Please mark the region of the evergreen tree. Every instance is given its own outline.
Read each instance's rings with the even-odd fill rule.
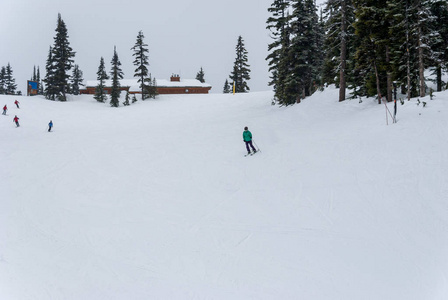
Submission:
[[[153,90],[152,94],[154,99],[155,99],[156,96],[160,94],[158,93],[157,88],[157,83],[156,78],[153,78],[152,82]]]
[[[382,95],[387,95],[389,100],[391,100],[391,87],[392,89],[391,74],[392,71],[390,58],[391,54],[389,30],[392,21],[387,17],[388,8],[386,0],[353,0],[356,8],[356,21],[354,25],[356,29],[356,33],[359,39],[359,46],[356,53],[357,67],[359,74],[365,78],[366,91],[368,96],[377,95],[379,104],[381,104]]]
[[[129,91],[126,92],[125,101],[123,103],[124,106],[129,106],[130,104],[129,99],[130,101],[130,95]]]
[[[250,89],[247,84],[247,80],[250,80],[250,72],[247,55],[248,53],[245,47],[244,42],[241,36],[239,36],[236,48],[236,56],[233,69],[230,76],[229,76],[232,81],[232,85],[235,84],[235,93],[244,93],[249,91]]]
[[[353,4],[351,0],[328,0],[324,11],[326,15],[325,29],[327,33],[325,40],[326,55],[324,65],[324,70],[323,74],[325,83],[334,83],[340,88],[339,101],[344,101],[346,98],[345,91],[347,84],[348,77],[352,74],[353,66],[350,62],[353,61],[354,47],[354,28],[352,24],[355,20]]]
[[[440,34],[434,30],[436,19],[431,10],[431,0],[414,0],[414,5],[413,10],[415,14],[415,21],[413,27],[417,33],[418,42],[417,43],[417,50],[419,62],[419,85],[420,97],[424,97],[426,94],[426,88],[424,72],[427,67],[433,65],[431,66],[440,65],[440,53],[434,50],[433,46],[440,41]]]
[[[289,43],[289,39],[288,24],[289,20],[288,9],[290,5],[290,0],[275,0],[267,11],[272,14],[267,21],[267,28],[270,32],[273,42],[268,45],[269,54],[266,58],[269,66],[269,70],[271,73],[271,80],[268,85],[272,85],[276,94],[276,99],[282,92],[282,86],[285,78],[278,74],[285,74],[285,70],[281,70],[282,62],[285,58],[283,54],[285,53],[285,47],[288,47]]]
[[[54,65],[54,79],[53,83],[57,96],[60,101],[66,101],[66,94],[69,88],[69,84],[68,81],[70,76],[68,72],[71,70],[73,62],[73,58],[75,54],[70,46],[68,39],[68,32],[65,23],[62,19],[60,14],[58,14],[58,19],[56,31],[56,35],[54,39],[54,45],[52,50]]]
[[[52,47],[50,47],[46,63],[46,74],[44,79],[45,85],[44,94],[46,98],[51,100],[55,100],[56,91],[55,76],[55,63],[53,57],[53,52]]]
[[[317,51],[314,56],[311,57],[311,64],[315,66],[314,74],[310,88],[310,94],[314,93],[318,88],[323,86],[324,83],[322,73],[323,75],[323,66],[326,53],[324,45],[325,39],[325,24],[323,16],[323,11],[321,7],[320,11],[320,15],[315,14],[315,19],[319,20],[316,25],[315,32],[315,39],[316,47]],[[317,10],[314,2],[314,7],[317,13]]]
[[[0,72],[0,94],[6,94],[6,68],[3,66],[2,65]]]
[[[72,78],[71,83],[72,81],[71,87],[72,85],[72,91],[73,95],[79,95],[80,91],[80,86],[84,86],[83,81],[83,73],[79,68],[79,66],[75,64],[73,69]]]
[[[104,90],[105,84],[105,80],[109,79],[109,77],[107,74],[103,57],[101,57],[100,62],[97,73],[97,81],[98,83],[95,90],[94,100],[95,98],[98,102],[102,102],[102,103],[106,102],[107,98],[107,96]]]
[[[205,83],[204,75],[205,76],[202,66],[196,76],[196,80],[198,80],[202,83]]]
[[[121,63],[118,57],[118,55],[116,51],[116,47],[114,47],[114,54],[111,63],[112,67],[111,69],[111,73],[112,85],[110,99],[111,97],[110,104],[113,107],[118,107],[119,105],[119,99],[121,90],[120,87],[120,79],[123,79],[123,73],[121,69]]]
[[[411,31],[412,22],[411,13],[412,8],[410,0],[388,0],[388,18],[393,21],[389,30],[391,45],[391,54],[393,70],[393,77],[402,88],[402,93],[407,95],[408,101],[412,97],[418,95],[418,58],[416,45],[417,41],[416,36]]]
[[[36,81],[38,85],[38,95],[43,95],[42,83],[41,82],[40,70],[39,65],[37,68]]]
[[[14,95],[16,92],[16,90],[17,86],[15,82],[15,78],[13,76],[13,71],[11,65],[10,67],[10,63],[8,63],[6,67],[5,83],[6,85],[6,94],[10,95]]]
[[[304,98],[312,94],[315,89],[315,82],[320,77],[322,62],[322,52],[319,48],[322,43],[321,38],[321,29],[319,24],[316,6],[314,0],[293,0],[292,3],[292,12],[290,24],[290,45],[286,50],[284,62],[287,72],[285,75],[283,91],[278,100],[283,105],[287,105],[299,102]]]
[[[37,80],[36,77],[37,79],[36,70],[36,66],[34,66],[33,70],[33,74],[30,80],[31,81],[36,81]]]
[[[147,83],[147,85],[146,83],[147,89],[148,97],[151,98],[155,99],[158,94],[157,91],[157,83],[155,78],[152,78],[151,73],[149,77],[150,78],[145,79]]]
[[[144,36],[142,31],[139,31],[136,43],[133,48],[130,49],[134,51],[133,56],[135,56],[134,64],[136,67],[134,77],[138,77],[138,81],[140,85],[142,96],[142,100],[146,99],[147,90],[148,88],[146,84],[148,77],[148,69],[149,65],[148,56],[145,54],[149,52],[148,45],[143,42]]]
[[[231,93],[231,90],[228,80],[226,79],[223,90],[223,93]]]
[[[132,99],[132,103],[138,102],[137,101],[137,99],[135,94],[134,93]]]
[[[442,71],[447,68],[448,58],[448,26],[439,26],[439,24],[448,24],[448,2],[445,0],[441,1],[434,1],[431,5],[431,12],[435,19],[432,23],[432,30],[438,31],[440,37],[437,41],[433,43],[433,48],[438,54],[439,59],[435,61],[435,69],[437,89],[438,92],[442,91],[443,82],[442,79]]]

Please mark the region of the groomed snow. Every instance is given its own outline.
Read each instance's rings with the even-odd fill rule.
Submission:
[[[324,299],[406,299],[448,299],[448,92],[436,93],[436,99],[422,98],[427,104],[425,108],[414,99],[398,107],[398,123],[386,125],[385,107],[373,100],[337,102],[338,90],[330,88],[290,108],[271,106],[272,92],[229,95],[167,95],[117,109],[98,103],[89,95],[73,97],[66,103],[48,101],[40,97],[0,96],[0,105],[9,104],[8,116],[0,116],[0,299],[10,300],[45,299]],[[242,136],[243,126],[248,126],[262,152],[246,158]],[[22,126],[16,129],[12,120],[16,114]],[[54,121],[54,132],[47,133],[47,123]],[[12,104],[16,98],[22,103],[19,110]]]

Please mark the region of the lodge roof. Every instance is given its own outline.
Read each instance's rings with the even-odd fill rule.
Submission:
[[[173,81],[161,79],[156,79],[156,84],[158,88],[163,87],[178,87],[182,88],[205,87],[211,87],[211,85],[207,83],[202,83],[198,80],[194,79],[181,79],[178,81]],[[140,85],[136,79],[124,79],[120,80],[120,87],[129,87],[130,92],[136,91],[140,91]],[[87,80],[86,83],[86,88],[91,87],[95,87],[99,84],[98,80]],[[112,84],[112,80],[105,80],[105,86],[109,88]]]

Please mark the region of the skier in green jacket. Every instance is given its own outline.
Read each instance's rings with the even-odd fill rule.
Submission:
[[[247,151],[249,155],[251,153],[250,150],[249,145],[252,149],[255,154],[257,151],[253,145],[252,142],[252,135],[250,131],[249,132],[248,127],[246,127],[244,128],[243,137],[243,141],[245,142]]]

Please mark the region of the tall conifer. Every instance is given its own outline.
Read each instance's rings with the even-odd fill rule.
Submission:
[[[6,69],[3,65],[0,70],[0,94],[6,94]]]
[[[109,77],[107,74],[103,57],[101,57],[100,62],[97,73],[97,85],[95,91],[94,100],[95,98],[98,102],[102,102],[102,103],[106,102],[107,98],[107,96],[104,90],[105,84],[105,80],[109,79]]]
[[[247,83],[247,80],[250,80],[250,71],[248,61],[248,52],[245,48],[243,37],[239,36],[236,48],[236,56],[234,64],[233,69],[230,76],[232,86],[235,83],[235,93],[244,93],[249,91],[250,89]]]
[[[71,70],[75,53],[70,46],[68,39],[68,32],[65,23],[62,19],[60,14],[58,14],[58,18],[56,31],[56,35],[54,39],[54,46],[52,50],[53,59],[54,63],[54,86],[57,96],[60,101],[66,101],[66,94],[69,88],[69,83],[68,83],[70,76],[69,71]]]
[[[119,105],[119,99],[121,90],[120,87],[120,79],[123,79],[123,73],[121,69],[121,63],[118,57],[117,50],[116,52],[116,47],[114,47],[114,54],[111,63],[112,66],[111,71],[112,86],[110,98],[110,105],[113,107],[118,107]]]
[[[136,44],[130,49],[134,51],[133,55],[135,58],[133,63],[136,67],[134,77],[137,77],[140,84],[141,91],[142,95],[142,99],[143,101],[148,93],[148,86],[146,83],[150,77],[148,77],[149,71],[148,69],[149,65],[149,60],[147,54],[149,52],[148,45],[143,42],[144,36],[142,31],[139,31],[137,38]]]
[[[6,67],[6,74],[5,78],[6,90],[6,94],[13,95],[15,94],[17,87],[16,82],[15,84],[15,79],[13,75],[13,71],[11,65],[10,67],[10,63],[8,63]]]
[[[271,14],[267,21],[267,28],[270,32],[273,41],[268,46],[269,55],[265,58],[268,62],[269,70],[271,73],[271,80],[268,85],[272,85],[277,99],[284,99],[284,90],[285,78],[289,68],[289,65],[287,61],[287,50],[290,44],[289,27],[289,22],[290,18],[288,12],[290,5],[290,0],[274,0],[271,6],[268,10]]]
[[[80,91],[80,86],[84,86],[83,81],[83,73],[79,68],[79,66],[75,64],[73,70],[71,81],[71,85],[72,89],[71,90],[74,96],[75,95],[79,95]]]

